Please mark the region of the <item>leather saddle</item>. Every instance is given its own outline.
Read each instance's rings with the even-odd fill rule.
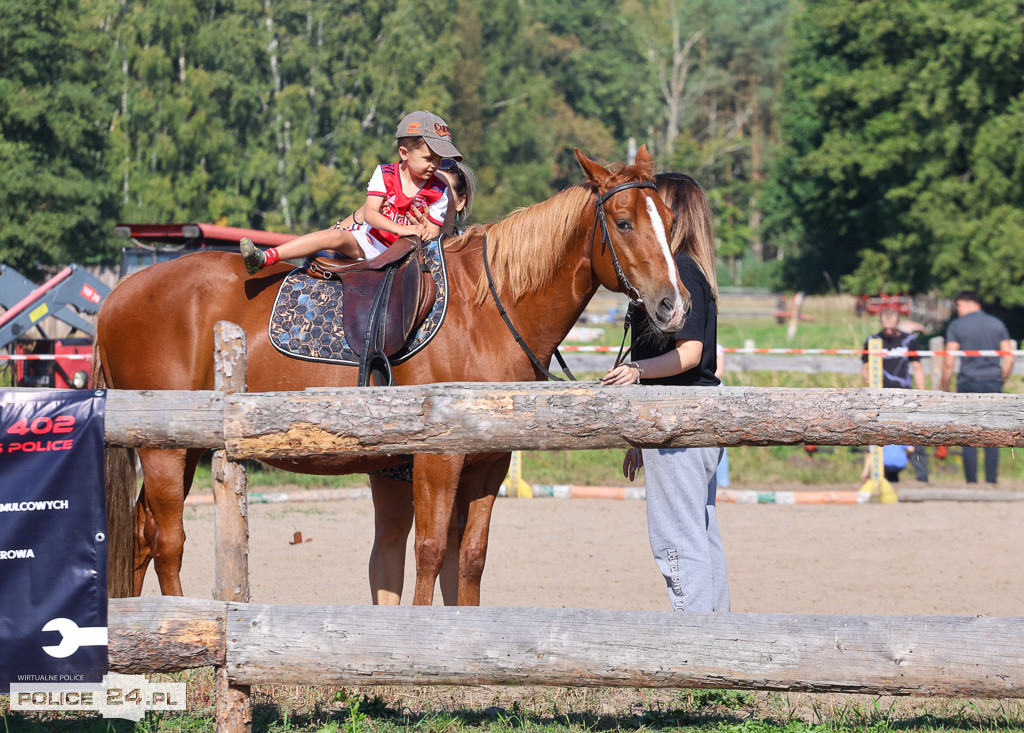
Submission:
[[[366,260],[343,260],[325,257],[311,258],[307,264],[307,273],[312,276],[341,282],[343,291],[342,314],[344,328],[350,347],[359,359],[358,385],[390,386],[394,383],[390,359],[402,348],[420,323],[424,322],[437,296],[434,281],[424,259],[420,238],[400,238],[382,254]]]

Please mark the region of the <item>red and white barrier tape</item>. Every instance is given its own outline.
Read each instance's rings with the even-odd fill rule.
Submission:
[[[954,351],[944,350],[881,350],[875,351],[859,349],[798,349],[776,348],[743,348],[725,347],[723,352],[735,354],[777,354],[792,355],[796,354],[817,355],[855,355],[876,354],[884,356],[926,357],[933,356],[953,356],[986,357],[1011,355],[1016,356],[1024,355],[1024,350],[1005,351],[1001,350],[958,350]],[[604,353],[617,352],[619,347],[613,346],[577,346],[570,345],[558,347],[563,352],[599,352]]]
[[[92,360],[92,354],[22,354],[10,355],[0,354],[0,360],[19,361],[39,361],[63,359],[74,360]]]
[[[743,348],[724,348],[725,353],[752,354],[817,354],[840,355],[864,355],[876,354],[884,356],[926,357],[931,356],[956,356],[987,357],[1011,355],[1015,356],[1024,354],[1023,350],[910,350],[896,349],[888,350],[884,349],[875,351],[860,349],[803,349]]]
[[[736,348],[728,347],[723,349],[724,353],[739,354],[808,355],[863,355],[877,354],[883,356],[930,357],[938,356],[975,357],[1020,356],[1024,355],[1024,350],[958,350],[954,351],[940,350],[882,350],[876,351],[856,349],[797,349],[775,348]],[[17,361],[66,359],[71,360],[92,360],[91,354],[44,354],[10,355],[0,354],[0,360],[8,360]],[[565,352],[587,352],[610,353],[619,351],[617,346],[606,346],[566,345],[558,347]]]

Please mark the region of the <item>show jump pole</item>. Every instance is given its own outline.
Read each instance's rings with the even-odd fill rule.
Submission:
[[[301,392],[247,393],[159,391],[139,392],[109,390],[106,426],[108,443],[133,447],[180,447],[225,448],[230,459],[292,458],[333,452],[358,454],[465,453],[501,451],[616,448],[628,445],[669,447],[759,445],[927,445],[1024,446],[1024,394],[964,394],[898,389],[801,389],[734,387],[712,388],[635,386],[603,387],[595,384],[481,383],[448,383],[410,387],[319,389]]]

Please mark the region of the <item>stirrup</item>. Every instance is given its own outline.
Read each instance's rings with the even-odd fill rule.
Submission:
[[[259,271],[265,261],[265,256],[263,252],[257,248],[249,238],[245,237],[240,240],[239,248],[248,274],[253,275]]]

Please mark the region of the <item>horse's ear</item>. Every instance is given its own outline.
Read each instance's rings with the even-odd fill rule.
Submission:
[[[653,175],[654,161],[647,149],[646,144],[642,144],[637,151],[634,161],[634,165],[638,166],[645,175]]]
[[[576,148],[573,148],[578,162],[589,180],[601,189],[612,174],[604,167],[598,163],[587,158]]]

